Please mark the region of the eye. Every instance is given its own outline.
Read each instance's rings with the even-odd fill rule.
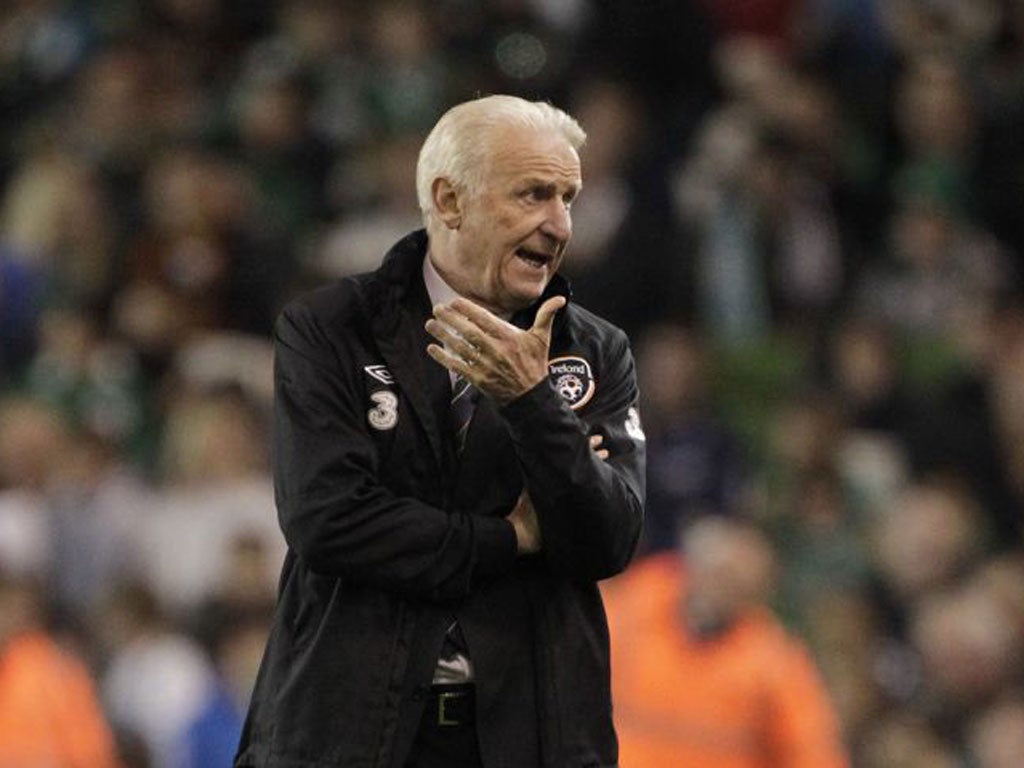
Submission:
[[[542,202],[550,198],[551,192],[549,188],[541,185],[535,185],[527,188],[521,195],[529,202]]]
[[[518,192],[518,196],[524,203],[529,205],[542,204],[552,200],[561,200],[566,209],[570,209],[578,194],[578,189],[569,188],[562,192],[553,184],[536,183],[523,188]]]

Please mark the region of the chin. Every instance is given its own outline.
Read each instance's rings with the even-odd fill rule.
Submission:
[[[537,302],[543,294],[543,289],[535,291],[520,292],[510,296],[508,303],[513,312],[519,311],[528,308]]]

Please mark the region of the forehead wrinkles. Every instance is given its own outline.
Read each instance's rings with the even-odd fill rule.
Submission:
[[[533,176],[571,186],[578,186],[580,182],[580,165],[577,153],[563,138],[520,129],[509,129],[496,133],[492,140],[495,150],[490,157],[488,176],[515,178]]]

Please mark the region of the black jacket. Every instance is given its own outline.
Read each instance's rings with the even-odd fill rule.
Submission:
[[[448,419],[449,373],[427,356],[424,323],[430,312],[421,272],[428,238],[421,230],[398,242],[377,272],[344,280],[300,298],[285,308],[276,326],[276,391],[273,453],[277,507],[289,549],[281,577],[278,609],[246,722],[236,766],[284,767],[400,768],[412,743],[450,615],[456,614],[474,662],[482,756],[488,768],[610,766],[618,760],[609,689],[607,625],[596,582],[623,570],[635,550],[642,522],[644,446],[636,410],[637,390],[628,340],[621,331],[572,303],[555,317],[549,379],[501,409],[480,398],[460,461],[453,450]],[[505,519],[525,484],[538,512],[543,540],[542,554],[517,558],[514,530]],[[612,456],[603,462],[590,449],[587,435],[601,433]],[[536,306],[513,321],[531,324]],[[568,290],[556,276],[547,292]]]

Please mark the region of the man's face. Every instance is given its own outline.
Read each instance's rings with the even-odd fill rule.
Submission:
[[[581,186],[580,164],[577,152],[562,136],[525,128],[498,129],[491,137],[492,153],[480,188],[470,195],[460,194],[461,221],[453,239],[453,251],[442,267],[443,275],[458,292],[499,314],[509,314],[536,302],[559,267],[571,236],[570,206]]]

